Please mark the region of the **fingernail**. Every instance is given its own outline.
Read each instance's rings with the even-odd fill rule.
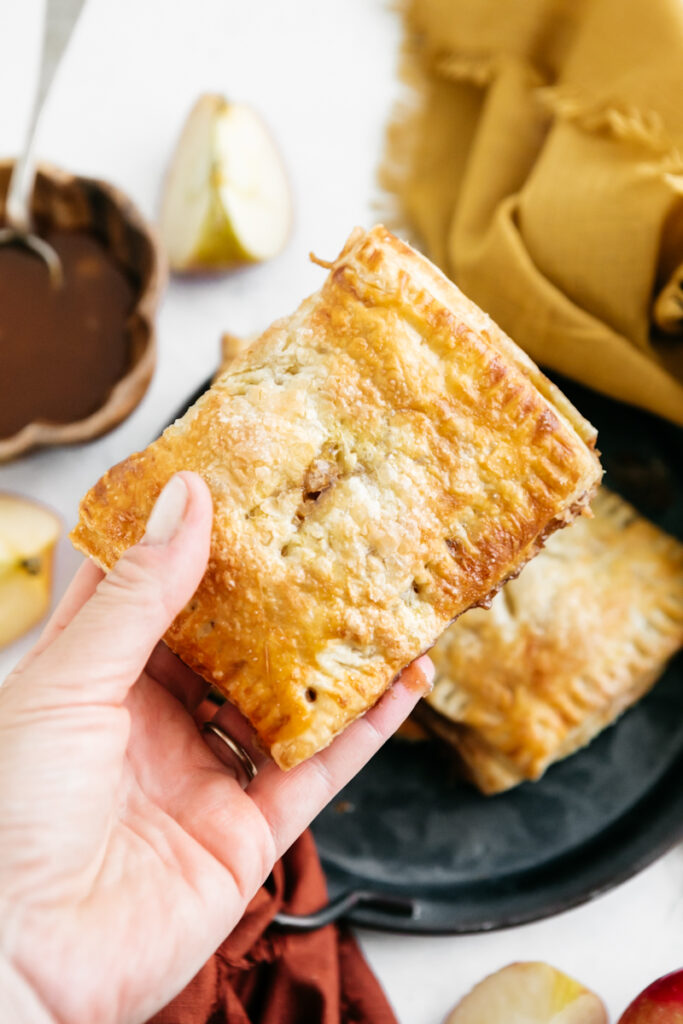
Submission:
[[[170,479],[161,492],[150,514],[142,541],[143,544],[159,546],[168,544],[175,535],[182,523],[188,500],[188,489],[182,477],[175,475]]]
[[[426,694],[432,691],[435,674],[435,667],[428,655],[422,655],[415,664],[419,670],[422,676],[424,682],[423,693]]]
[[[399,678],[404,688],[405,689],[421,696],[424,696],[432,690],[435,671],[434,666],[430,658],[425,655],[421,655],[401,673]]]

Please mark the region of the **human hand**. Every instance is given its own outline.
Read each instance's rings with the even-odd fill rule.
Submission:
[[[151,515],[144,540],[128,552],[106,578],[90,563],[83,564],[36,646],[0,689],[0,997],[4,1020],[19,1024],[101,1024],[144,1021],[184,987],[233,927],[278,858],[324,806],[369,759],[411,710],[432,677],[429,659],[419,659],[368,714],[349,727],[329,748],[285,774],[251,747],[261,770],[245,790],[205,743],[193,716],[209,687],[157,641],[197,588],[208,559],[212,512],[209,491],[197,475],[182,472],[167,485]],[[219,709],[214,720],[249,748],[250,730],[233,707]]]

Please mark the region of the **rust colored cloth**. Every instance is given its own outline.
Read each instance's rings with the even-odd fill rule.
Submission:
[[[274,867],[271,877],[252,900],[242,920],[189,985],[170,1004],[152,1018],[149,1024],[398,1024],[383,993],[351,934],[345,929],[331,925],[311,933],[289,933],[267,927],[280,909],[293,913],[310,913],[327,900],[326,884],[311,832],[306,832]]]

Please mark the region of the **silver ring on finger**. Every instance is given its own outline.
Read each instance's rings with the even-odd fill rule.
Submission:
[[[218,725],[212,721],[206,721],[203,726],[203,733],[217,737],[228,751],[233,755],[233,759],[236,760],[244,778],[243,789],[253,780],[257,773],[257,768],[253,760],[245,748]],[[226,766],[230,766],[227,761],[220,758]]]

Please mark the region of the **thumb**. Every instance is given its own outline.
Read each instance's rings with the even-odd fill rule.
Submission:
[[[52,703],[121,703],[144,667],[159,639],[192,596],[200,582],[209,557],[212,514],[211,496],[203,480],[194,473],[184,472],[173,476],[162,491],[149,517],[145,534],[140,542],[125,553],[67,627],[31,666],[35,682],[31,687],[33,698],[42,702],[48,694]]]

